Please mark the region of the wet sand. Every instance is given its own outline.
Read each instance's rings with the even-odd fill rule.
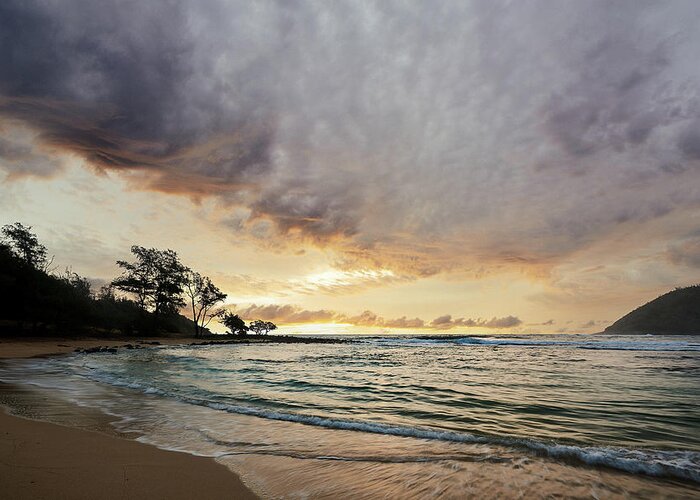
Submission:
[[[98,347],[119,347],[127,344],[148,346],[152,341],[164,345],[173,345],[186,344],[203,341],[201,339],[191,338],[168,338],[164,337],[148,338],[111,338],[107,339],[99,338],[58,338],[34,337],[24,339],[0,338],[0,359],[17,358],[25,358],[56,355],[72,353],[77,349],[86,349]]]
[[[256,497],[232,471],[212,459],[159,449],[153,446],[105,433],[68,427],[52,423],[32,420],[7,414],[3,408],[0,412],[0,497],[10,499],[134,499],[138,498],[199,499],[252,499]],[[77,348],[125,345],[125,340],[88,339],[84,340],[51,339],[14,341],[2,339],[0,343],[0,358],[34,357],[73,352]],[[195,339],[159,339],[153,339],[164,344],[186,343]]]

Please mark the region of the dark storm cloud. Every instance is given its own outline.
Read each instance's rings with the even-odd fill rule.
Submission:
[[[121,9],[118,4],[86,2],[40,2],[11,0],[0,6],[0,31],[3,43],[0,54],[3,70],[0,86],[3,94],[10,97],[3,103],[2,112],[25,119],[32,115],[40,127],[49,126],[51,134],[65,133],[68,143],[77,138],[82,145],[96,132],[95,147],[118,146],[110,137],[137,138],[144,141],[159,141],[168,136],[169,119],[177,109],[177,90],[188,71],[186,67],[190,43],[179,38],[185,23],[176,7],[161,11],[144,7],[142,2],[121,2]]]
[[[698,121],[693,123],[683,132],[679,138],[678,145],[679,148],[688,160],[693,161],[700,161],[700,121]]]
[[[495,269],[522,269],[536,276],[592,243],[610,237],[619,226],[641,223],[696,206],[700,153],[700,70],[698,65],[700,6],[697,2],[594,1],[434,2],[355,1],[351,2],[137,1],[7,1],[0,4],[0,119],[5,131],[19,124],[35,131],[34,146],[75,153],[95,168],[125,172],[141,188],[201,197],[212,195],[235,214],[227,227],[262,241],[293,245],[299,238],[339,250],[339,265],[385,267],[418,277],[456,269],[478,276]],[[45,175],[60,164],[2,161],[4,171]]]
[[[607,148],[622,149],[630,145],[638,145],[644,143],[654,129],[669,119],[670,106],[654,102],[654,88],[664,83],[656,78],[668,67],[665,44],[651,45],[626,33],[635,28],[621,23],[604,35],[606,38],[582,54],[571,54],[571,63],[579,66],[579,73],[574,81],[563,87],[544,109],[549,131],[567,153],[574,157],[585,157]]]
[[[11,0],[0,5],[0,94],[0,115],[27,123],[39,130],[41,141],[78,153],[96,167],[108,169],[147,169],[166,176],[175,169],[175,177],[184,181],[201,176],[235,184],[244,174],[264,169],[267,164],[273,131],[264,114],[251,108],[264,109],[265,103],[242,102],[246,105],[225,106],[218,91],[190,85],[197,76],[194,42],[182,2],[40,2]],[[183,185],[180,190],[197,189]]]
[[[322,240],[338,235],[345,237],[352,237],[357,231],[357,220],[352,216],[353,206],[349,201],[345,193],[332,193],[327,190],[322,196],[309,193],[304,191],[296,192],[293,185],[279,191],[269,192],[251,206],[253,217],[259,216],[268,217],[275,221],[279,229],[285,234],[296,230]]]

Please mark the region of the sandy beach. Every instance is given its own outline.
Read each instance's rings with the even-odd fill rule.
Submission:
[[[234,473],[212,459],[163,450],[146,444],[112,435],[13,416],[0,410],[0,497],[7,499],[34,499],[38,498],[67,499],[134,499],[138,498],[199,499],[240,499],[257,498]],[[71,352],[77,348],[123,345],[128,342],[123,339],[106,340],[102,339],[35,339],[18,341],[2,339],[0,343],[0,358],[44,356]],[[159,339],[141,339],[171,344],[191,342],[196,339]]]
[[[49,337],[28,337],[23,339],[9,338],[0,338],[0,359],[17,358],[25,358],[56,355],[72,353],[77,349],[88,349],[98,347],[113,347],[117,348],[128,344],[148,346],[154,343],[165,345],[175,345],[202,342],[202,339],[191,337],[175,337],[171,338],[165,337],[143,338],[134,339],[130,338],[71,338]]]

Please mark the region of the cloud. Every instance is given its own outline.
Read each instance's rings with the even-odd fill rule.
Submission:
[[[695,268],[700,268],[700,237],[696,237],[694,238],[690,238],[673,245],[666,251],[666,256],[670,262],[676,265],[680,265]]]
[[[412,280],[411,276],[397,275],[388,270],[359,268],[345,271],[339,269],[293,277],[285,280],[265,279],[245,274],[231,275],[221,274],[217,275],[218,280],[236,290],[237,294],[247,296],[268,296],[283,297],[291,295],[348,295],[361,293],[369,289],[404,283]]]
[[[20,126],[32,131],[30,150],[5,144],[1,167],[12,174],[45,176],[60,172],[55,150],[77,155],[94,169],[119,172],[137,188],[201,197],[214,196],[224,213],[222,227],[259,242],[298,249],[300,242],[326,247],[337,254],[339,269],[390,269],[398,275],[418,277],[456,271],[476,276],[508,269],[541,276],[588,246],[610,237],[624,224],[647,222],[697,205],[700,68],[695,62],[700,36],[694,24],[700,12],[698,2],[561,2],[555,9],[547,2],[456,1],[437,7],[426,2],[361,1],[349,3],[211,1],[177,0],[166,4],[128,0],[107,2],[7,0],[0,7],[0,121],[4,130]]]
[[[590,320],[580,325],[579,328],[584,329],[588,329],[593,328],[595,327],[599,329],[603,327],[605,325],[609,324],[610,322],[606,320]]]
[[[565,152],[575,158],[589,156],[603,150],[623,150],[628,147],[636,147],[645,143],[656,127],[668,125],[668,120],[680,120],[679,116],[673,117],[670,108],[655,97],[656,86],[663,84],[659,77],[668,67],[668,40],[658,40],[641,38],[631,32],[631,26],[613,21],[584,51],[572,51],[569,64],[580,66],[577,78],[561,88],[544,108],[545,117],[549,131]],[[584,27],[604,13],[596,12],[584,22]],[[627,10],[622,7],[620,14]]]
[[[172,2],[166,9],[140,2],[107,2],[97,6],[78,1],[60,2],[15,2],[3,2],[0,14],[0,31],[7,42],[0,51],[0,65],[3,70],[0,80],[0,114],[36,127],[41,142],[79,154],[94,167],[102,169],[139,170],[149,172],[151,187],[166,191],[215,193],[217,184],[235,187],[266,168],[273,131],[264,111],[265,104],[246,94],[239,84],[235,92],[244,98],[234,100],[220,91],[221,81],[196,80],[201,68],[216,61],[198,59],[193,26],[198,24],[184,2]]]
[[[237,314],[246,320],[263,319],[261,320],[278,322],[282,324],[309,323],[313,323],[332,322],[336,315],[336,313],[326,310],[308,310],[290,305],[257,305],[253,304],[246,307],[240,308],[234,306],[230,308]]]
[[[554,319],[550,319],[548,320],[543,322],[537,323],[528,323],[527,326],[552,326],[556,323]]]
[[[39,146],[35,143],[36,135],[24,127],[13,126],[15,127],[0,127],[0,165],[0,170],[7,172],[9,181],[28,176],[43,178],[51,177],[62,170],[65,165],[65,159],[57,155],[49,148]]]
[[[451,315],[444,315],[436,318],[431,322],[431,326],[436,327],[441,327],[446,326],[448,327],[453,324],[452,317]]]
[[[430,326],[437,329],[450,329],[456,327],[475,327],[501,329],[511,328],[521,325],[522,321],[518,317],[512,316],[501,317],[501,318],[494,317],[488,320],[484,319],[459,318],[453,319],[451,315],[444,315],[436,318],[430,323]]]
[[[396,319],[386,319],[377,315],[370,311],[365,311],[359,315],[355,316],[337,315],[337,322],[344,323],[348,323],[357,326],[376,327],[399,328],[422,328],[425,326],[425,322],[419,318],[408,319],[404,316]]]
[[[349,324],[360,327],[378,327],[404,329],[416,329],[429,328],[445,330],[457,327],[474,327],[500,329],[506,329],[518,326],[523,323],[518,317],[509,316],[487,320],[479,319],[475,320],[461,318],[454,321],[450,315],[438,317],[429,324],[419,318],[408,318],[404,316],[399,318],[390,319],[382,317],[371,311],[367,310],[358,315],[352,316],[324,309],[316,310],[309,310],[296,306],[286,304],[260,305],[253,304],[245,306],[231,305],[226,307],[246,320],[262,319],[283,324],[314,323],[340,323]]]
[[[700,160],[700,121],[696,121],[689,126],[680,136],[678,142],[678,147],[688,160],[693,160],[697,161]]]

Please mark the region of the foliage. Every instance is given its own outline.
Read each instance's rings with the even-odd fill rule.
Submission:
[[[249,329],[253,331],[258,335],[266,334],[274,330],[278,328],[274,323],[267,321],[259,320],[255,320],[250,324]]]
[[[131,247],[131,251],[136,258],[134,262],[117,261],[117,265],[123,269],[122,274],[111,283],[113,287],[136,297],[137,302],[142,309],[154,312],[156,315],[176,313],[179,308],[184,306],[185,302],[181,296],[187,279],[187,268],[180,262],[176,252],[172,250],[160,250],[153,248],[146,248],[136,245]]]
[[[70,268],[67,268],[64,274],[57,276],[61,280],[71,288],[74,294],[85,299],[89,299],[92,298],[91,282],[86,278],[81,276]]]
[[[221,314],[221,323],[225,325],[230,333],[236,335],[244,335],[247,333],[248,329],[244,321],[236,314],[231,313],[230,311],[226,311]]]
[[[16,321],[20,329],[28,327],[35,333],[40,333],[48,328],[59,329],[73,328],[93,322],[93,300],[90,293],[90,285],[87,279],[69,271],[64,276],[53,276],[40,269],[28,265],[24,259],[13,252],[4,245],[0,250],[0,287],[13,290],[0,304],[0,319]]]
[[[25,225],[16,224],[2,228],[20,229],[28,231],[17,241],[28,242],[28,252],[20,251],[12,241],[5,240],[4,244],[0,244],[0,287],[4,290],[12,290],[0,302],[0,333],[4,330],[9,333],[28,332],[35,335],[60,333],[66,335],[100,331],[113,333],[154,335],[162,331],[173,333],[190,333],[194,327],[193,322],[178,314],[152,313],[145,311],[138,303],[123,297],[116,296],[112,287],[103,287],[96,295],[92,293],[90,280],[69,269],[56,275],[46,272],[46,249]]]
[[[212,283],[209,277],[203,276],[196,272],[188,269],[185,276],[184,290],[185,294],[190,300],[193,321],[195,326],[195,336],[200,336],[203,329],[206,328],[212,319],[220,315],[220,313],[210,311],[215,307],[215,305],[225,300],[227,294],[223,293],[217,286]]]
[[[45,246],[39,243],[37,236],[31,232],[31,226],[25,226],[18,222],[12,224],[4,225],[1,230],[2,236],[2,244],[8,247],[14,255],[20,259],[26,264],[36,269],[44,269],[47,264],[47,250]]]

